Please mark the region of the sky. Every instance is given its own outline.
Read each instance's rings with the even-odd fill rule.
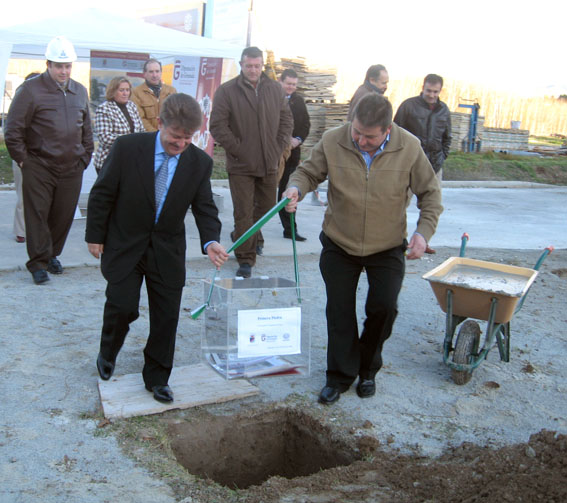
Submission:
[[[567,17],[567,1],[563,0],[437,0],[433,1],[395,0],[384,2],[377,0],[253,0],[252,43],[263,49],[273,49],[277,58],[302,56],[312,63],[338,68],[340,77],[361,83],[368,66],[379,63],[388,67],[391,79],[437,73],[448,79],[454,79],[482,85],[520,95],[555,95],[567,92],[567,67],[564,60],[565,48],[564,28]],[[28,22],[57,15],[50,6],[64,4],[34,0],[3,5],[0,27]],[[66,12],[92,7],[113,11],[118,14],[135,17],[138,9],[183,4],[180,0],[121,0],[83,0],[72,6],[65,5]]]

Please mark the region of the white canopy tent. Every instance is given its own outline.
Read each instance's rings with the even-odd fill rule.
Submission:
[[[0,88],[3,97],[8,62],[10,58],[31,59],[45,59],[44,53],[47,45],[51,39],[59,35],[64,35],[74,44],[78,57],[78,61],[90,62],[90,50],[148,53],[153,57],[162,58],[178,56],[193,56],[225,58],[239,60],[242,48],[212,39],[181,32],[127,17],[117,16],[109,12],[96,9],[88,9],[58,17],[0,29]]]
[[[73,44],[78,56],[78,61],[90,63],[90,50],[124,52],[147,53],[159,59],[178,56],[212,57],[239,60],[242,48],[209,38],[202,37],[166,28],[136,19],[118,16],[108,12],[95,9],[86,10],[27,24],[19,25],[0,29],[0,88],[3,97],[8,63],[10,58],[30,59],[45,59],[45,49],[50,40],[59,35],[65,35]],[[97,175],[91,165],[83,180],[83,192],[88,192]]]
[[[0,43],[12,43],[11,58],[43,59],[46,46],[51,39],[59,35],[65,35],[74,45],[80,61],[87,61],[90,57],[90,50],[113,51],[146,52],[156,57],[177,56],[195,56],[239,59],[242,48],[212,39],[198,36],[166,28],[136,19],[117,16],[111,13],[96,9],[86,9],[86,10],[27,24],[19,25],[0,29]]]

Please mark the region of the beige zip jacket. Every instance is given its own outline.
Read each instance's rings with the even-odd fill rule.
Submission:
[[[422,150],[419,140],[395,124],[391,127],[390,139],[383,152],[374,159],[369,169],[351,138],[351,123],[327,131],[313,149],[309,158],[297,168],[290,178],[288,187],[294,186],[299,189],[302,198],[328,178],[328,206],[324,217],[323,230],[328,237],[349,254],[356,256],[366,256],[401,245],[407,237],[406,209],[409,189],[417,196],[420,213],[416,231],[429,241],[434,233],[442,210],[440,185],[430,164]]]

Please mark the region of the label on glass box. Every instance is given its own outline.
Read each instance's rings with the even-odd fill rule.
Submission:
[[[238,310],[238,358],[257,356],[269,356],[299,354],[301,350],[301,307],[286,308],[255,310]]]

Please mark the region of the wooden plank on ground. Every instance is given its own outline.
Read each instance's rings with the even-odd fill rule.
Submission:
[[[98,380],[99,392],[105,417],[111,419],[154,414],[174,409],[183,409],[211,403],[219,403],[251,396],[258,394],[259,389],[244,379],[226,380],[205,363],[174,368],[170,377],[169,383],[174,393],[174,401],[169,404],[160,403],[153,398],[153,394],[145,389],[141,373],[116,376],[107,381]]]

